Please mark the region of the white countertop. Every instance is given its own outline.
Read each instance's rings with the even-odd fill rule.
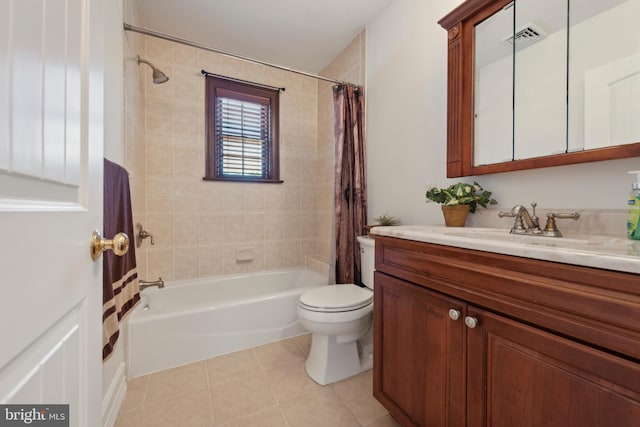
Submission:
[[[508,229],[477,228],[473,227],[418,226],[403,226],[373,227],[371,234],[471,249],[542,260],[640,274],[640,241],[633,241],[624,237],[601,235],[566,235],[560,238],[525,235],[511,235]]]

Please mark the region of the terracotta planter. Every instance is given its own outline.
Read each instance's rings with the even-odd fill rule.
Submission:
[[[452,227],[464,227],[466,222],[467,217],[469,213],[470,205],[463,205],[445,206],[441,206],[446,225]]]

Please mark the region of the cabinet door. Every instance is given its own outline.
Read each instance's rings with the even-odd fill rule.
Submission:
[[[477,319],[477,327],[467,330],[467,427],[572,427],[603,427],[607,426],[628,427],[640,425],[640,365],[632,362],[497,315],[469,307],[469,317]]]
[[[403,426],[425,426],[462,427],[464,423],[464,346],[464,305],[458,301],[427,290],[419,286],[405,282],[377,272],[375,276],[374,309],[374,395]],[[459,313],[458,320],[453,320],[448,313],[452,309]]]

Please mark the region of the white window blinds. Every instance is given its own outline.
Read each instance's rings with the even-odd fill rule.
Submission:
[[[215,115],[216,139],[215,143],[219,155],[216,160],[216,175],[224,177],[270,177],[270,164],[271,116],[271,110],[268,102],[264,103],[252,102],[226,97],[218,96],[216,100]]]

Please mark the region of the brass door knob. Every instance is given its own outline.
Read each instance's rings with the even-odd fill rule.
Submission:
[[[106,239],[103,237],[100,231],[94,230],[92,234],[91,243],[91,257],[94,261],[100,258],[102,252],[112,249],[115,255],[120,256],[126,254],[129,248],[129,237],[123,232],[116,234],[112,240]]]

